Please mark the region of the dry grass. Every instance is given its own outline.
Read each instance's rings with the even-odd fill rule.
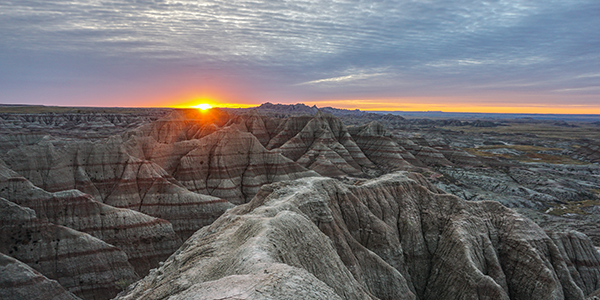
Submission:
[[[585,200],[581,201],[571,202],[567,204],[558,204],[546,210],[546,213],[557,216],[561,216],[565,214],[572,214],[585,215],[589,214],[582,209],[586,207],[596,206],[600,206],[600,200]]]
[[[537,162],[557,164],[576,164],[580,165],[588,163],[572,159],[568,156],[539,153],[541,151],[560,151],[564,149],[556,148],[549,148],[537,146],[523,145],[494,145],[492,146],[485,146],[477,148],[468,148],[464,150],[473,155],[487,157],[497,157],[519,161],[524,162]],[[481,150],[495,149],[499,149],[504,148],[516,150],[524,153],[522,155],[504,154],[497,154],[483,151]]]
[[[508,126],[488,127],[476,127],[466,126],[458,128],[456,127],[440,127],[442,128],[455,131],[458,130],[463,131],[466,133],[487,133],[510,134],[534,134],[539,137],[544,138],[548,138],[569,139],[573,140],[585,138],[592,139],[600,139],[600,131],[598,126],[591,125],[587,123],[573,123],[580,127],[568,127],[556,126],[549,123],[537,122],[539,123],[507,123]]]

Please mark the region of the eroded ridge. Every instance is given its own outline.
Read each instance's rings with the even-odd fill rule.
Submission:
[[[406,172],[396,172],[376,179],[347,185],[331,178],[315,177],[264,186],[252,201],[228,211],[214,223],[198,231],[160,268],[133,286],[118,299],[196,298],[201,299],[220,299],[234,296],[240,299],[297,299],[299,295],[306,299],[584,299],[584,295],[599,287],[600,257],[587,237],[575,234],[550,237],[531,221],[496,202],[468,202],[447,194],[442,194],[419,175]],[[564,246],[577,243],[578,247]]]

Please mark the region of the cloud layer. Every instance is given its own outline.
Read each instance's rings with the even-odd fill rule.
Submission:
[[[493,94],[538,95],[537,101],[577,101],[588,104],[600,101],[598,74],[600,66],[600,2],[593,0],[550,1],[507,0],[351,1],[347,0],[325,1],[308,0],[270,1],[106,0],[40,0],[0,1],[0,88],[7,92],[0,99],[0,103],[36,101],[42,96],[86,104],[83,95],[98,95],[97,100],[102,97],[131,96],[147,88],[165,95],[176,93],[187,86],[231,85],[230,90],[240,89],[244,84],[266,100],[296,101],[306,99],[437,97],[474,97]]]

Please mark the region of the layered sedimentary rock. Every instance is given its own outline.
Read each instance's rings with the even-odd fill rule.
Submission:
[[[180,163],[173,176],[189,189],[197,192],[209,194],[223,198],[237,204],[244,203],[250,200],[262,185],[278,181],[294,179],[310,176],[316,176],[317,174],[302,167],[278,153],[266,150],[254,135],[246,132],[241,132],[231,125],[197,141],[199,146],[181,158]]]
[[[171,144],[182,141],[201,138],[213,132],[218,128],[224,126],[229,120],[231,116],[227,113],[218,109],[212,109],[208,112],[202,112],[195,109],[183,109],[174,111],[168,115],[156,121],[136,129],[126,134],[128,136],[150,137],[155,141],[159,143]]]
[[[354,185],[345,185],[334,179],[315,177],[264,186],[252,201],[228,211],[214,223],[198,231],[160,268],[133,286],[118,299],[190,299],[221,299],[231,297],[239,299],[450,299],[581,299],[597,285],[600,266],[589,239],[577,234],[558,235],[552,238],[531,221],[495,202],[468,202],[447,194],[441,194],[419,175],[398,172],[373,180],[358,182]]]
[[[44,141],[32,146],[25,146],[9,151],[4,157],[6,163],[9,167],[29,180],[35,185],[50,192],[77,189],[108,205],[136,210],[149,215],[167,220],[173,224],[173,229],[185,239],[199,228],[210,223],[224,211],[232,206],[226,200],[191,192],[182,186],[159,166],[152,162],[131,156],[125,149],[122,138],[116,136],[97,142],[77,142],[63,143]]]
[[[325,176],[356,175],[361,175],[364,168],[372,168],[376,166],[364,154],[358,145],[353,141],[351,136],[339,118],[320,112],[313,116],[290,117],[277,128],[276,135],[268,142],[267,149],[276,149],[280,153],[303,166],[312,169]]]
[[[266,128],[269,121],[255,115],[235,117],[225,123],[225,117],[220,117],[222,128],[211,122],[210,114],[206,112],[207,120],[201,119],[191,122],[186,116],[176,115],[170,116],[156,124],[152,123],[153,129],[141,129],[126,136],[128,153],[156,163],[185,187],[191,191],[221,198],[236,204],[245,203],[251,199],[261,185],[278,181],[318,175],[274,151],[269,151],[263,146],[270,136]],[[180,138],[167,141],[167,136],[175,136]],[[158,131],[165,135],[153,135]]]
[[[228,121],[227,126],[238,125],[238,129],[252,133],[259,141],[262,145],[266,147],[271,139],[271,136],[274,135],[282,119],[272,118],[266,117],[260,115],[254,110],[246,114],[232,117],[232,119]]]
[[[0,113],[0,134],[12,135],[21,133],[50,135],[60,137],[87,139],[94,138],[104,138],[116,134],[122,133],[130,129],[138,127],[156,120],[173,109],[138,109],[134,108],[128,109],[75,108],[71,109],[59,108],[55,108],[56,112],[24,113]],[[23,107],[14,109],[18,111],[27,112],[28,110]],[[29,111],[41,110],[39,108],[31,107]],[[52,111],[52,108],[46,108],[46,110]]]
[[[590,238],[595,245],[600,244],[600,229],[597,225],[600,224],[600,216],[597,214],[587,214],[583,215],[571,214],[566,214],[561,216],[548,214],[543,211],[537,211],[532,209],[518,208],[518,212],[534,221],[537,224],[548,232],[567,232],[575,230],[583,233]]]
[[[476,156],[465,151],[464,150],[452,147],[440,140],[435,141],[429,141],[430,147],[438,151],[449,161],[456,166],[482,167],[486,165]]]
[[[547,232],[556,244],[561,253],[561,255],[565,260],[573,279],[587,296],[600,288],[600,254],[586,235],[575,231],[567,232]]]
[[[0,151],[5,153],[10,150],[18,147],[24,145],[31,145],[36,144],[45,139],[51,139],[48,135],[41,133],[16,133],[14,134],[0,134]],[[4,125],[0,124],[0,127]]]
[[[165,220],[156,218],[128,209],[120,209],[98,202],[90,196],[77,190],[69,190],[51,193],[36,187],[24,178],[8,168],[0,160],[0,196],[21,206],[29,207],[35,211],[38,218],[58,225],[62,225],[89,234],[121,249],[128,255],[129,261],[135,268],[136,272],[141,275],[145,275],[151,268],[155,268],[159,262],[164,260],[180,246],[182,242],[172,229],[172,225]]]
[[[56,281],[49,279],[27,265],[9,256],[0,253],[0,299],[9,300],[38,299],[73,300],[81,299],[67,291]]]
[[[406,160],[410,162],[414,165],[418,165],[447,166],[452,166],[453,164],[439,151],[431,147],[425,145],[428,145],[425,139],[413,138],[414,139],[400,138],[396,138],[395,141],[401,146],[407,150],[413,155],[417,162],[413,162],[408,159]],[[422,145],[416,142],[420,142],[424,145]]]
[[[64,227],[43,221],[37,218],[33,210],[20,206],[0,197],[0,252],[13,257],[35,269],[47,277],[56,280],[69,291],[85,299],[107,299],[112,297],[127,285],[138,279],[124,252],[117,248],[87,234]]]
[[[410,165],[403,157],[412,155],[393,140],[391,134],[389,134],[381,124],[376,122],[371,122],[362,126],[350,127],[348,129],[353,139],[368,158],[379,167],[387,171],[406,169]]]

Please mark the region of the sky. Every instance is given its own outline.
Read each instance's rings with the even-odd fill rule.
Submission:
[[[600,0],[495,0],[348,1],[344,0],[247,1],[126,0],[0,0],[0,104],[35,104],[68,106],[183,107],[206,102],[214,106],[247,107],[265,102],[293,103],[354,109],[377,110],[548,113],[600,113]]]

